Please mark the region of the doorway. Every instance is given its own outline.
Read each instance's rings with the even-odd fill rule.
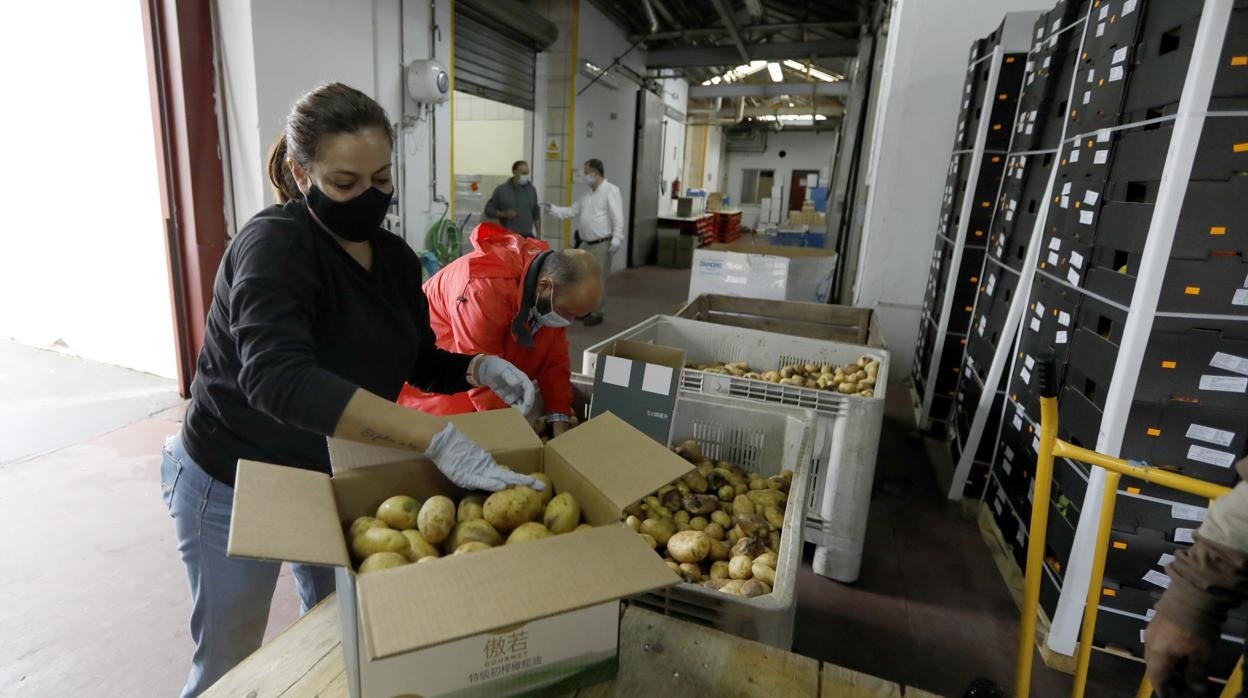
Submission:
[[[819,186],[820,170],[793,170],[791,176],[789,205],[787,211],[800,211],[807,198],[807,189]]]

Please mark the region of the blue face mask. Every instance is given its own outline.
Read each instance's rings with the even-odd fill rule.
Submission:
[[[589,173],[591,174],[585,174],[584,177],[585,182],[588,186],[592,187],[597,183],[597,178],[595,174]]]
[[[522,174],[517,176],[517,182],[520,186],[524,186],[529,184],[531,180],[530,175]]]
[[[540,298],[535,305],[533,311],[535,322],[542,327],[563,328],[570,325],[571,321],[556,312],[555,312],[553,303],[554,293],[554,286],[552,281],[551,293],[548,300],[549,306],[549,310],[544,313],[539,310]]]

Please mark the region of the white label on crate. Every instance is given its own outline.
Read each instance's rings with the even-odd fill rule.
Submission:
[[[1196,506],[1176,503],[1172,505],[1172,518],[1190,521],[1204,522],[1207,514],[1207,508]]]
[[[1248,305],[1248,289],[1241,289],[1236,290],[1233,296],[1232,303],[1237,306],[1243,306]]]
[[[1099,199],[1099,193],[1095,191],[1091,190],[1086,190],[1083,200],[1085,204],[1090,205],[1095,205]]]
[[[1068,159],[1070,163],[1074,163],[1079,161],[1080,152],[1076,146],[1070,153]]]
[[[1065,182],[1061,191],[1061,194],[1066,195],[1070,193],[1072,188],[1072,182]]]
[[[1038,318],[1032,318],[1030,325],[1030,329],[1035,332],[1039,332],[1041,328],[1041,324]]]
[[[1146,644],[1147,640],[1147,627],[1139,629],[1139,642],[1142,644]]]
[[[1005,220],[1008,222],[1012,221],[1014,216],[1014,211],[1012,210],[1008,210],[1005,216]]]
[[[1177,543],[1194,543],[1194,537],[1195,529],[1191,528],[1176,528],[1174,531],[1174,541]]]
[[[1097,133],[1097,142],[1100,143],[1109,142],[1111,135],[1111,131],[1108,129],[1100,129]]]
[[[1055,36],[1050,37],[1048,41],[1050,48],[1055,47],[1058,38],[1055,34]]]
[[[1027,369],[1033,369],[1035,365],[1035,359],[1029,355],[1024,359],[1024,364]]]
[[[1013,427],[1017,430],[1021,431],[1023,424],[1022,417],[1016,414],[1012,423]]]
[[[1011,447],[1005,445],[1004,450],[1004,459],[1007,461],[1011,461],[1014,456],[1014,453]]]
[[[1248,392],[1248,378],[1231,377],[1210,375],[1202,375],[1200,379],[1199,386],[1200,390],[1224,392],[1236,392],[1241,393]]]
[[[992,295],[995,288],[995,284],[996,280],[995,274],[991,274],[988,282],[986,291],[988,295]]]
[[[1032,124],[1028,124],[1024,129],[1024,133],[1027,135],[1031,135],[1032,134],[1034,130],[1034,126]]]
[[[1128,51],[1128,47],[1124,46],[1119,48],[1113,53],[1111,63],[1115,64],[1123,62],[1127,57]]]
[[[671,390],[673,371],[672,367],[647,363],[644,368],[642,387],[643,392],[652,393],[662,395],[668,394]]]
[[[1083,256],[1075,250],[1070,253],[1070,264],[1076,268],[1081,269],[1085,260]]]
[[[1058,323],[1064,327],[1070,326],[1071,318],[1070,314],[1064,311],[1060,311],[1058,317]]]
[[[1056,266],[1059,262],[1059,257],[1057,252],[1050,252],[1047,259],[1049,264]]]
[[[1008,461],[1002,461],[1001,468],[1008,477],[1012,471],[1012,464]]]
[[[1149,582],[1162,588],[1168,588],[1170,584],[1170,580],[1169,576],[1156,570],[1151,570],[1143,576],[1143,580]]]
[[[1094,82],[1095,74],[1095,69],[1093,68],[1088,70],[1087,76],[1085,81],[1090,84]]]
[[[1164,568],[1170,564],[1174,561],[1174,555],[1167,553],[1163,553],[1158,560],[1157,565]]]
[[[1132,13],[1136,10],[1137,0],[1126,0],[1123,5],[1122,16],[1124,17]]]
[[[1025,547],[1026,541],[1026,530],[1024,527],[1020,526],[1016,537],[1020,547]]]
[[[1231,453],[1208,448],[1197,445],[1191,445],[1187,453],[1187,459],[1213,465],[1224,468],[1229,468],[1234,464],[1235,456]]]
[[[1040,317],[1044,315],[1046,308],[1042,303],[1038,302],[1035,305],[1035,314]]]
[[[1033,438],[1032,445],[1033,450],[1038,453],[1039,449],[1039,440],[1038,436]]]
[[[1225,447],[1231,445],[1235,437],[1235,433],[1228,431],[1214,428],[1194,423],[1192,423],[1186,433],[1186,438],[1214,443]]]
[[[1067,331],[1063,330],[1058,330],[1055,335],[1055,344],[1063,344],[1067,343],[1068,339],[1067,340],[1068,335]]]
[[[1096,32],[1096,37],[1103,37],[1106,27],[1106,22],[1101,22],[1097,25]]]
[[[1094,215],[1093,211],[1087,210],[1080,210],[1079,220],[1081,224],[1086,225],[1091,225],[1093,221]]]
[[[1051,62],[1051,58],[1047,56],[1046,56],[1042,63],[1042,69],[1045,69],[1049,68]]]
[[[1035,77],[1034,71],[1033,73],[1029,71],[1027,79],[1027,84],[1030,85],[1034,83]]]
[[[1064,209],[1068,208],[1069,204],[1069,196],[1063,195],[1060,200],[1060,207]]]
[[[1024,383],[1029,385],[1030,381],[1031,375],[1030,371],[1025,368],[1020,371],[1019,375]]]
[[[1245,358],[1222,352],[1216,352],[1210,362],[1210,366],[1222,369],[1243,375],[1248,375],[1248,358]]]
[[[1109,9],[1110,9],[1108,3],[1101,8],[1101,9],[1098,15],[1098,21],[1106,19],[1108,15]]]
[[[1082,100],[1082,104],[1086,105],[1090,103],[1091,94],[1091,90],[1086,90],[1083,94]]]
[[[1061,246],[1061,242],[1060,238],[1052,238],[1049,243],[1049,248],[1052,250],[1060,250]]]
[[[1111,67],[1109,77],[1109,82],[1114,82],[1122,79],[1125,73],[1123,67],[1115,65]]]
[[[1051,25],[1051,31],[1056,31],[1060,28],[1061,24],[1061,18],[1059,17],[1054,19]]]
[[[994,507],[998,515],[1003,515],[1003,507],[1000,499],[994,500]]]
[[[1031,480],[1029,484],[1028,497],[1028,502],[1032,503],[1034,500],[1035,480]]]
[[[608,384],[626,387],[628,386],[632,368],[632,361],[620,357],[608,356],[606,362],[603,373],[603,381]]]
[[[1145,619],[1151,621],[1156,614],[1155,608],[1149,608],[1145,613]],[[1144,629],[1142,629],[1140,633],[1144,633]],[[1144,641],[1142,636],[1141,642]]]
[[[1038,110],[1032,110],[1028,115],[1028,120],[1033,123],[1036,121]]]
[[[1067,277],[1068,281],[1071,285],[1076,287],[1080,284],[1081,280],[1081,276],[1073,269],[1068,271]]]
[[[987,318],[985,316],[981,318],[978,328],[978,334],[982,337],[985,331]]]
[[[1108,158],[1108,150],[1103,149],[1097,150],[1094,156],[1094,164],[1100,165],[1106,163]]]

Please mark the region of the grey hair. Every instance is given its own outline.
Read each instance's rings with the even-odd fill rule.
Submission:
[[[583,281],[585,277],[585,273],[583,265],[577,263],[564,251],[560,251],[546,257],[543,261],[540,276],[544,278],[549,278],[555,283],[562,286],[573,286]]]

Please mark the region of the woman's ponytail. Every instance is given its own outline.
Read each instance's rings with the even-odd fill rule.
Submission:
[[[296,183],[287,161],[288,155],[286,134],[282,133],[276,140],[270,150],[268,161],[268,176],[272,186],[277,203],[282,204],[292,200],[301,199],[303,195]]]

